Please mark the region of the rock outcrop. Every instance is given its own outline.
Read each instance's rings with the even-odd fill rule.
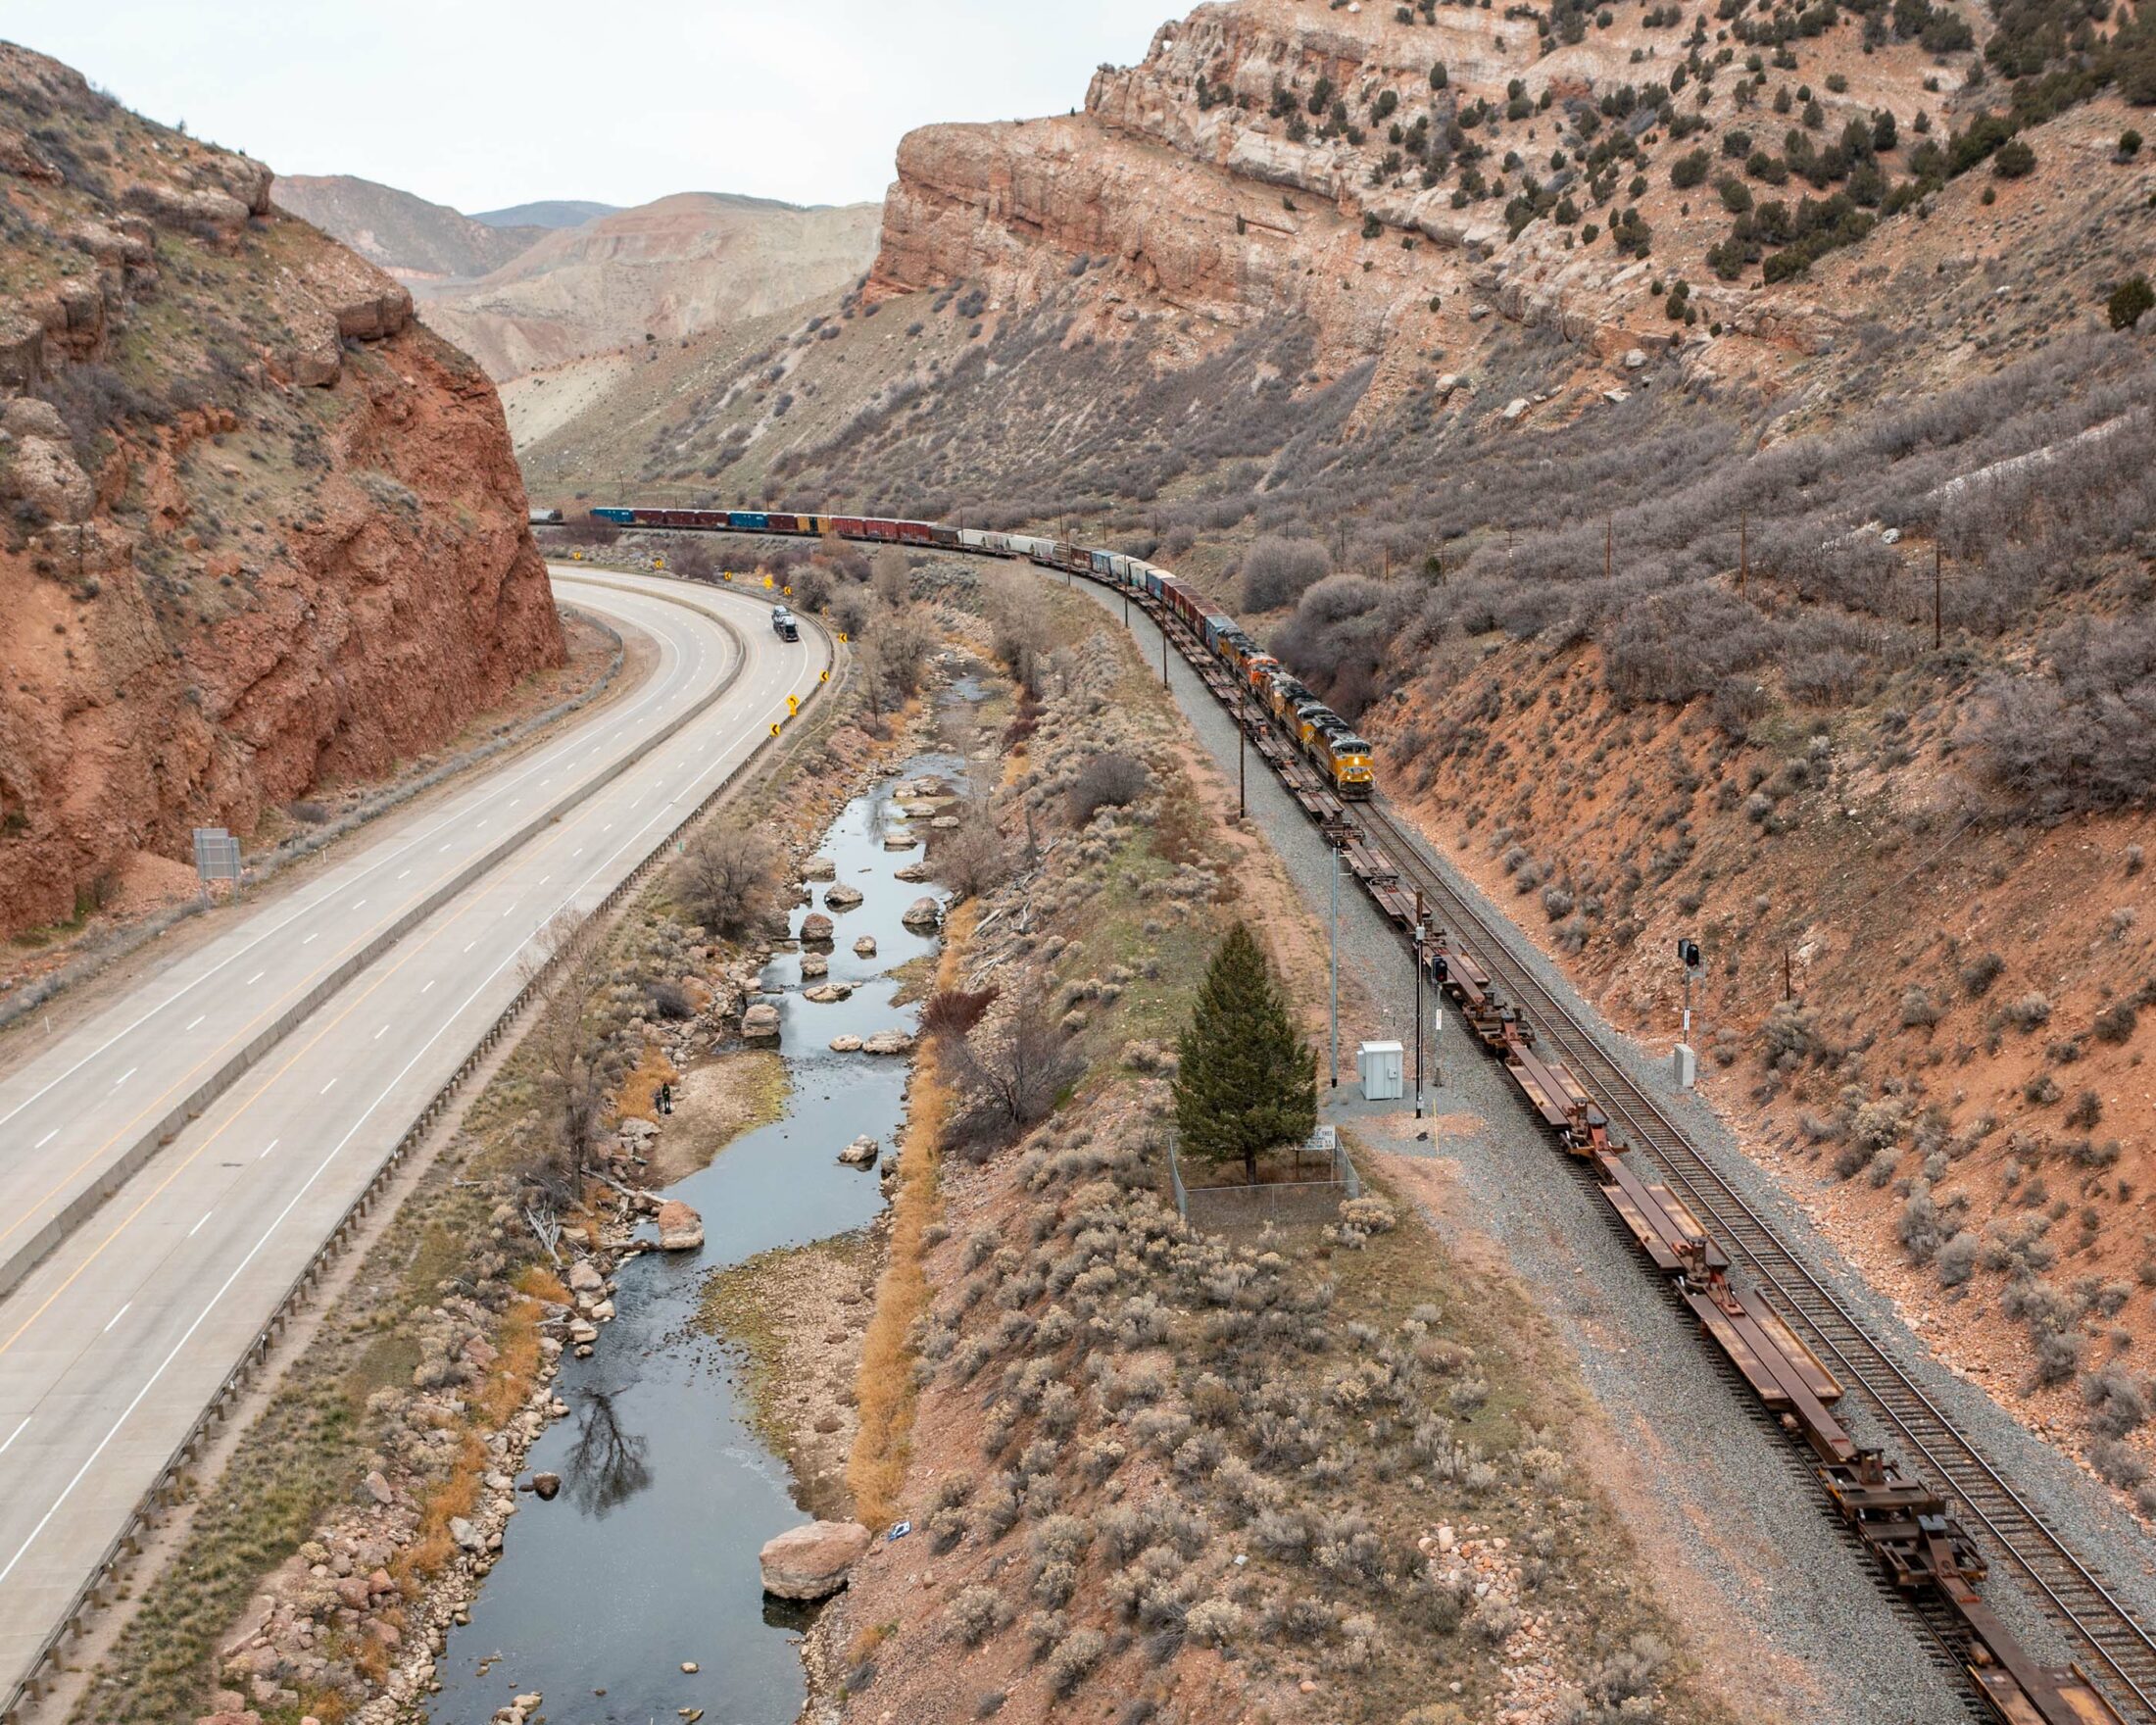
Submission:
[[[271,205],[269,168],[140,120],[54,61],[0,43],[0,202],[9,213],[0,315],[0,935],[69,916],[146,853],[184,862],[195,824],[254,834],[267,813],[332,776],[372,776],[438,744],[531,670],[561,662],[563,643],[495,392],[469,360],[415,324],[408,291]]]
[[[869,1547],[872,1537],[869,1529],[858,1522],[817,1521],[786,1532],[765,1543],[759,1555],[763,1591],[776,1598],[798,1601],[822,1600],[845,1586],[849,1571]]]

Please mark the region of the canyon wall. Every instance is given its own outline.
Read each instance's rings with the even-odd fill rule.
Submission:
[[[55,61],[0,44],[0,934],[73,916],[145,853],[186,861],[191,826],[216,823],[251,835],[268,811],[331,776],[372,774],[441,742],[528,672],[562,662],[563,643],[494,388],[469,359],[413,321],[408,290],[272,204],[268,168],[134,117]]]

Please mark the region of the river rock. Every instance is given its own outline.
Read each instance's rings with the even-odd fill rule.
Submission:
[[[741,1023],[741,1035],[748,1040],[775,1040],[780,1035],[780,1019],[777,1008],[769,1003],[758,1003],[748,1007],[743,1015]]]
[[[835,1004],[847,1000],[853,991],[851,985],[827,982],[805,990],[803,999],[815,1004]]]
[[[802,877],[805,882],[830,881],[836,877],[835,862],[829,858],[818,856],[808,859],[802,866]]]
[[[904,865],[894,871],[893,878],[900,881],[909,883],[920,883],[929,879],[929,864],[924,858]]]
[[[855,1139],[838,1154],[838,1160],[845,1165],[864,1168],[872,1165],[877,1159],[880,1153],[880,1143],[874,1136],[862,1135]]]
[[[804,980],[827,975],[829,966],[828,959],[825,955],[813,953],[804,953],[800,961],[800,971]]]
[[[566,1283],[573,1292],[599,1293],[604,1287],[604,1279],[597,1267],[588,1259],[579,1259],[571,1266]]]
[[[955,829],[960,825],[959,817],[954,815],[944,814],[938,814],[931,819],[929,823],[934,829],[945,830]]]
[[[823,902],[828,910],[843,911],[858,907],[863,901],[863,895],[858,889],[847,884],[838,884],[830,887],[824,893]]]
[[[844,1034],[832,1038],[828,1046],[832,1052],[845,1053],[859,1052],[863,1046],[863,1040],[859,1035]]]
[[[376,1503],[385,1506],[393,1503],[393,1492],[387,1480],[378,1469],[367,1474],[364,1484],[367,1491]]]
[[[456,1545],[464,1550],[473,1552],[483,1549],[485,1543],[484,1537],[472,1522],[464,1517],[451,1517],[446,1528]]]
[[[562,1483],[560,1474],[549,1471],[535,1473],[532,1480],[532,1492],[542,1501],[552,1501],[559,1493]]]
[[[568,1332],[571,1342],[580,1347],[586,1347],[596,1341],[599,1332],[596,1326],[585,1318],[577,1317],[570,1320],[568,1326]]]
[[[693,1208],[678,1200],[670,1200],[662,1205],[657,1217],[661,1250],[668,1252],[693,1251],[703,1247],[705,1237],[701,1217]]]
[[[857,957],[866,959],[875,957],[878,950],[874,936],[864,935],[858,938],[853,945],[853,951]]]
[[[906,927],[917,931],[932,930],[940,926],[942,915],[941,906],[933,896],[923,896],[912,903],[904,913],[902,920]]]
[[[862,1052],[879,1056],[901,1056],[912,1053],[915,1043],[913,1034],[904,1029],[892,1029],[878,1032],[866,1038],[861,1045]]]
[[[830,942],[833,938],[835,925],[831,917],[820,912],[811,912],[803,919],[799,937],[804,944]]]
[[[919,843],[918,839],[908,832],[901,831],[893,831],[886,834],[882,846],[888,852],[901,852],[914,849]]]
[[[851,1567],[871,1545],[870,1529],[858,1522],[817,1521],[808,1526],[790,1530],[768,1541],[760,1552],[760,1566],[764,1592],[779,1599],[809,1601],[824,1599],[844,1587]]]

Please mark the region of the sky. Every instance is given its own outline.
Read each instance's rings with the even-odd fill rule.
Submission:
[[[471,213],[551,197],[632,205],[681,190],[727,191],[817,204],[881,199],[901,135],[920,123],[1055,114],[1080,105],[1096,66],[1142,59],[1155,26],[1188,8],[1179,0],[824,0],[779,5],[737,0],[3,0],[0,36],[65,61],[138,113],[262,159],[281,173],[356,173]]]

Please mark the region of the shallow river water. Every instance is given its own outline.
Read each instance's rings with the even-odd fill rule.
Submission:
[[[798,954],[779,953],[762,973],[766,995],[779,1009],[792,1092],[786,1117],[735,1139],[709,1167],[666,1190],[701,1212],[707,1239],[701,1254],[640,1256],[618,1271],[617,1313],[587,1360],[565,1359],[555,1389],[571,1410],[531,1448],[526,1467],[561,1473],[564,1490],[551,1504],[521,1495],[499,1560],[438,1665],[443,1687],[429,1708],[435,1725],[481,1725],[518,1694],[541,1692],[550,1725],[677,1721],[678,1708],[704,1708],[705,1725],[778,1725],[795,1717],[806,1696],[796,1639],[807,1621],[799,1609],[763,1600],[756,1557],[766,1539],[807,1519],[790,1500],[785,1467],[758,1439],[726,1353],[693,1326],[709,1275],[771,1248],[816,1241],[867,1224],[884,1204],[876,1174],[840,1166],[835,1153],[860,1133],[891,1145],[902,1120],[906,1060],[828,1051],[831,1038],[912,1024],[913,1009],[893,1006],[894,970],[937,944],[903,927],[901,913],[927,889],[891,878],[921,852],[886,852],[882,837],[898,820],[888,780],[846,806],[818,849],[865,901],[835,918],[830,979],[858,984],[850,1001],[818,1006],[801,1000]],[[931,755],[906,763],[901,776],[955,770],[956,760]],[[856,959],[852,943],[864,932],[878,941],[874,959]],[[794,930],[811,907],[792,912]]]

